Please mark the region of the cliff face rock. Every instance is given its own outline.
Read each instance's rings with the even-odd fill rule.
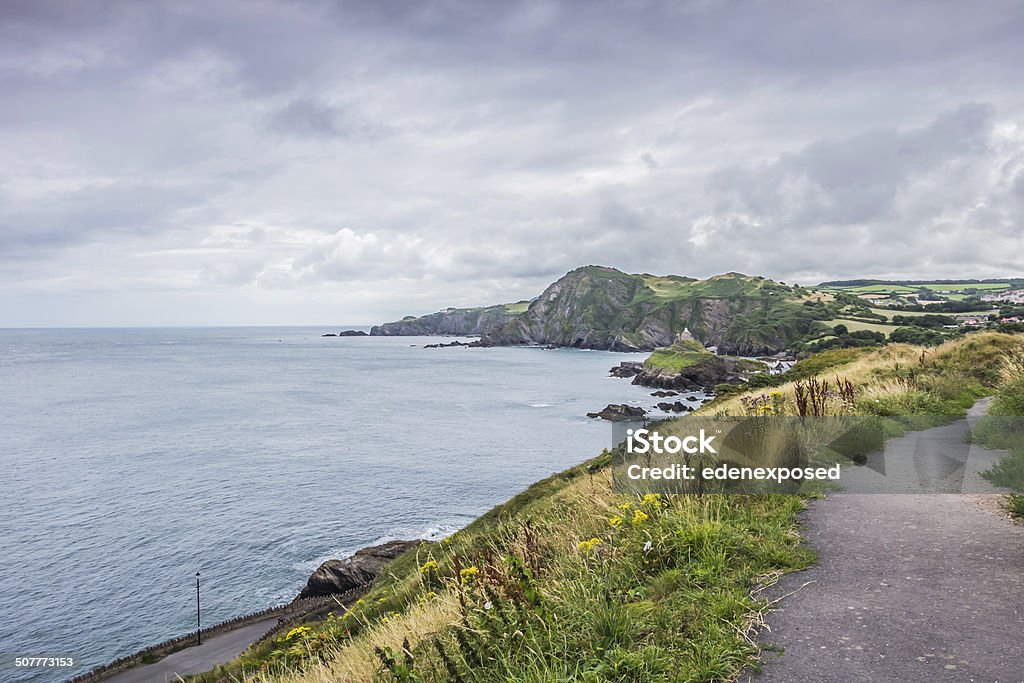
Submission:
[[[309,578],[306,585],[297,597],[304,598],[343,593],[371,582],[380,575],[387,563],[403,553],[416,547],[425,541],[415,540],[411,541],[397,540],[359,550],[351,557],[341,560],[329,560],[320,565]]]
[[[591,266],[572,271],[548,287],[525,312],[485,337],[494,344],[540,344],[567,347],[624,351],[644,350],[666,345],[672,341],[672,331],[664,316],[630,305],[643,285],[643,279],[609,268]]]
[[[408,317],[401,320],[371,327],[370,336],[420,336],[441,335],[464,336],[481,336],[509,322],[514,316],[509,307],[502,305],[483,308],[463,309],[449,309],[421,317]]]

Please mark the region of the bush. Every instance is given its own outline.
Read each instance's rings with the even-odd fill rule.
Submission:
[[[931,329],[911,327],[900,327],[890,333],[889,340],[896,343],[905,343],[922,346],[935,346],[942,343],[946,339],[941,333]]]

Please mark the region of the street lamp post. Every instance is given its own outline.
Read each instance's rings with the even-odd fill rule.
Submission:
[[[201,623],[200,600],[200,574],[197,570],[196,575],[196,599],[197,621],[197,645],[201,645]]]

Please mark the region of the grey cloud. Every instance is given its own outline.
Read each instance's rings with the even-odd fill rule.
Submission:
[[[119,235],[145,236],[168,230],[177,214],[215,194],[218,188],[204,183],[180,184],[164,184],[136,181],[117,181],[107,184],[95,184],[68,191],[46,193],[30,201],[16,199],[8,195],[0,210],[0,259],[4,251],[49,247],[61,247],[103,235],[107,239]]]
[[[381,3],[318,0],[214,3],[15,0],[0,9],[0,285],[33,301],[33,287],[106,290],[74,307],[102,314],[112,288],[163,287],[228,311],[239,294],[275,304],[273,316],[308,310],[311,292],[344,292],[337,303],[368,322],[413,303],[418,309],[533,295],[549,280],[582,263],[605,263],[626,269],[704,275],[734,269],[778,277],[994,275],[1024,258],[1016,241],[1024,193],[1024,99],[1018,71],[1024,59],[1024,5],[996,0],[982,12],[964,3],[927,1],[834,3],[804,1],[737,3],[725,0],[619,2],[414,0]],[[34,313],[9,296],[0,310],[0,325],[28,320]]]
[[[316,99],[303,98],[292,101],[269,116],[267,122],[268,128],[273,131],[299,137],[350,138],[376,139],[389,134],[389,127],[382,125],[375,125],[363,120],[352,106],[335,106]]]
[[[905,131],[892,128],[867,131],[844,139],[815,141],[798,152],[783,155],[771,163],[726,168],[712,176],[709,185],[712,193],[723,198],[717,205],[722,210],[736,210],[800,225],[827,223],[839,225],[860,223],[887,216],[899,192],[918,176],[936,169],[949,161],[984,154],[992,127],[994,110],[990,105],[971,103],[942,114],[926,127]]]

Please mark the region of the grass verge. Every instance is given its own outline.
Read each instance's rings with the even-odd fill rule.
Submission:
[[[363,600],[323,621],[297,627],[250,650],[232,664],[189,680],[202,682],[245,680],[314,683],[333,681],[678,681],[687,683],[730,680],[756,661],[758,649],[750,634],[766,605],[757,593],[782,573],[807,566],[813,559],[796,534],[796,515],[803,505],[801,497],[777,495],[712,495],[624,497],[611,492],[608,452],[597,458],[544,480],[486,514],[448,540],[398,558]],[[889,419],[896,433],[930,425],[909,416],[961,416],[977,398],[1006,384],[1005,358],[1020,351],[1020,338],[983,332],[929,350],[897,343],[874,351],[838,352],[803,367],[817,369],[823,414],[867,414]],[[783,383],[767,394],[755,390],[708,404],[701,412],[725,415],[764,414],[795,415],[802,411],[797,382]]]

